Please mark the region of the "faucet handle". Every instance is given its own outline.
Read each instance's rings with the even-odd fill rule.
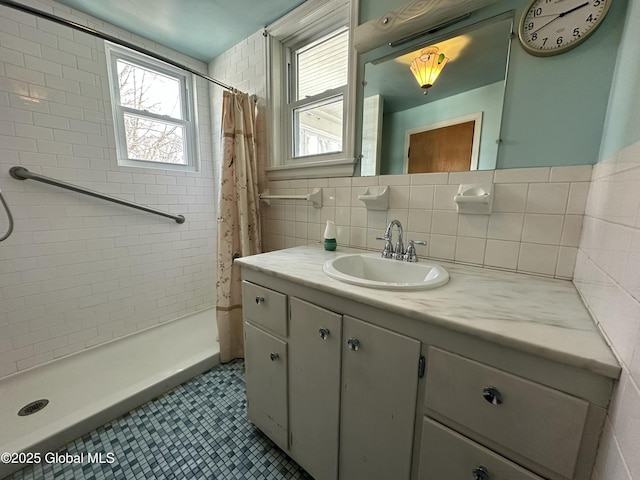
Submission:
[[[415,245],[427,245],[427,241],[417,240],[409,240],[407,249],[402,258],[404,261],[413,262],[417,262],[418,260],[417,254],[416,252]]]
[[[394,252],[393,247],[390,236],[385,234],[384,236],[377,236],[376,239],[379,240],[383,240],[385,241],[385,245],[382,252],[382,257],[385,258],[390,258],[392,257]]]

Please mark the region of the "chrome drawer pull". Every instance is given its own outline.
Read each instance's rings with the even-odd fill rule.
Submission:
[[[259,305],[264,304],[265,300],[265,298],[261,296],[256,296],[255,299],[256,304]]]
[[[347,342],[347,345],[350,350],[354,351],[358,351],[360,346],[360,341],[354,338],[349,338]]]
[[[319,329],[320,336],[322,340],[326,340],[328,337],[330,333],[330,330],[324,327],[323,327]]]
[[[490,403],[494,405],[499,405],[503,403],[502,395],[500,391],[496,388],[492,386],[485,386],[483,389],[482,394],[485,400]]]
[[[473,477],[474,480],[490,480],[490,476],[487,470],[484,466],[479,466],[472,471]]]
[[[279,354],[277,353],[271,353],[270,356],[271,361],[274,362],[279,359]]]

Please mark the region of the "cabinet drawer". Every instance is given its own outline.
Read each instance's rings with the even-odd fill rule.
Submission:
[[[281,336],[287,337],[287,296],[278,292],[269,289],[243,280],[242,286],[243,306],[243,312],[246,318],[250,320],[255,324],[262,326]]]
[[[505,453],[512,451],[568,478],[572,478],[581,441],[588,408],[588,402],[505,372],[431,347],[429,354],[425,402],[429,415],[454,428],[468,431],[469,436],[494,442],[502,448],[491,445],[495,449]]]
[[[425,418],[423,422],[419,475],[418,480],[437,480],[454,479],[458,480],[482,478],[485,471],[487,480],[543,480],[542,478],[526,470],[514,463],[429,419]],[[482,471],[479,477],[474,474],[478,470]]]

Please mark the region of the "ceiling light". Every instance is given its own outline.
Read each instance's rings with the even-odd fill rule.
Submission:
[[[423,49],[418,57],[413,60],[410,66],[411,71],[426,95],[428,90],[433,84],[449,59],[435,47],[428,47],[430,48]]]

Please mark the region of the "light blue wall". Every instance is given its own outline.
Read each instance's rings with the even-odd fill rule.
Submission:
[[[612,84],[600,154],[600,160],[606,160],[623,148],[640,141],[640,30],[631,20],[640,19],[640,0],[630,0],[624,34],[618,54],[618,58]]]
[[[542,58],[526,54],[515,37],[513,41],[508,74],[497,168],[591,164],[597,163],[616,56],[621,36],[628,0],[614,0],[602,25],[586,42],[573,50],[558,56]],[[510,10],[515,10],[516,23],[529,2],[525,0],[501,0],[476,12],[467,20],[435,34],[440,36],[451,31]],[[397,0],[360,0],[360,18],[364,21],[380,16],[388,4],[391,10],[404,2]],[[365,61],[391,52],[388,46],[363,55]]]
[[[506,93],[501,144],[498,161],[498,168],[510,168],[522,166],[543,166],[593,164],[597,162],[614,65],[622,31],[627,1],[613,1],[609,12],[600,28],[584,43],[573,50],[561,55],[543,58],[529,55],[520,46],[518,41],[514,41],[510,61]],[[522,10],[518,10],[517,19]]]
[[[496,83],[431,103],[400,112],[384,115],[382,138],[381,161],[381,174],[403,174],[403,170],[405,154],[405,132],[410,129],[446,120],[473,112],[483,112],[479,160],[479,169],[491,169],[495,168],[498,147],[496,141],[499,137],[504,81]]]

